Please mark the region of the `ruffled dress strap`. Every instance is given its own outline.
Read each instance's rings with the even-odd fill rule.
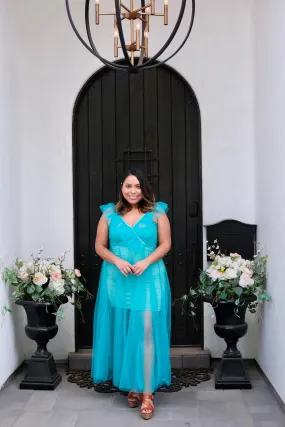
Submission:
[[[107,203],[109,204],[102,205],[101,204],[100,209],[106,220],[109,222],[111,221],[111,218],[114,213],[116,213],[115,204],[113,203]]]
[[[160,214],[166,214],[168,211],[168,206],[165,202],[159,201],[157,202],[156,202],[154,210],[154,216],[158,218],[162,215]]]

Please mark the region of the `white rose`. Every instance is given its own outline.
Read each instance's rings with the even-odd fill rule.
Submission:
[[[33,261],[29,261],[27,264],[27,269],[30,270],[31,273],[33,274],[35,270],[34,266],[34,262]]]
[[[42,273],[46,275],[48,272],[49,262],[45,260],[43,260],[40,265],[40,269],[42,272]]]
[[[240,254],[236,253],[230,253],[230,257],[235,258],[239,258],[242,256]]]
[[[229,268],[237,271],[238,269],[239,271],[240,266],[238,262],[232,262],[229,267]]]
[[[225,272],[224,274],[226,279],[230,280],[231,279],[235,279],[237,276],[237,272],[236,270],[232,268],[228,268]]]
[[[30,277],[29,276],[27,272],[25,267],[21,267],[18,274],[18,278],[20,278],[20,279],[25,281],[26,280]]]
[[[81,273],[80,270],[76,269],[75,268],[74,272],[77,277],[81,277]]]
[[[229,257],[224,257],[222,261],[223,266],[229,268],[231,266],[232,262],[231,258]]]
[[[60,266],[56,265],[51,265],[50,268],[51,275],[53,273],[61,273],[61,270]]]
[[[223,274],[219,271],[215,269],[210,268],[206,270],[208,271],[207,272],[212,279],[215,280],[222,277]]]
[[[249,268],[243,266],[244,267],[242,267],[239,269],[243,272],[241,273],[244,273],[251,277],[253,273]]]
[[[49,285],[49,287],[53,292],[54,290],[57,296],[64,294],[65,290],[64,286],[65,282],[64,279],[61,279],[57,280],[52,280]]]
[[[240,278],[239,285],[244,288],[248,286],[252,286],[254,283],[254,279],[252,279],[252,277],[246,273],[243,273]]]
[[[46,282],[47,284],[48,278],[41,273],[39,272],[37,272],[34,276],[33,283],[38,286],[41,286],[45,284]]]

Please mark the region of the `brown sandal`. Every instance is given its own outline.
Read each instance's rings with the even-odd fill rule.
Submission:
[[[139,394],[135,392],[129,392],[128,397],[128,405],[130,408],[134,408],[138,406],[141,399]]]
[[[153,395],[151,394],[143,394],[142,399],[141,416],[144,420],[148,420],[152,418],[154,412]],[[144,412],[147,411],[149,412]]]

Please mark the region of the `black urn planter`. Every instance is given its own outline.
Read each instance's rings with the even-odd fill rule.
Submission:
[[[66,297],[61,297],[55,307],[52,303],[44,303],[32,301],[19,300],[15,303],[23,306],[27,315],[27,324],[25,328],[26,335],[37,343],[37,348],[29,361],[27,371],[23,380],[20,384],[20,389],[45,390],[54,390],[61,381],[62,379],[56,368],[53,356],[47,349],[47,344],[51,339],[55,337],[58,331],[58,326],[56,323],[56,317],[53,313],[57,311],[60,305],[69,301]]]
[[[249,303],[256,300],[256,296],[254,295],[244,300],[242,305],[240,305],[236,315],[235,312],[236,306],[234,302],[230,300],[226,301],[222,301],[213,303],[213,299],[205,297],[202,299],[206,302],[212,304],[216,317],[216,322],[214,326],[214,329],[217,335],[225,340],[227,347],[223,353],[221,362],[216,375],[215,384],[215,389],[251,389],[252,387],[250,380],[245,368],[241,353],[237,347],[238,340],[246,334],[248,327],[247,323],[245,321],[245,315]]]

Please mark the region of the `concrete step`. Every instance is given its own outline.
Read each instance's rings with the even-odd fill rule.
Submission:
[[[204,350],[199,347],[189,347],[185,348],[171,348],[171,364],[173,368],[210,368],[210,363],[211,355],[209,350]],[[89,370],[91,367],[92,349],[79,349],[78,351],[70,353],[68,359],[69,368],[72,369]]]

